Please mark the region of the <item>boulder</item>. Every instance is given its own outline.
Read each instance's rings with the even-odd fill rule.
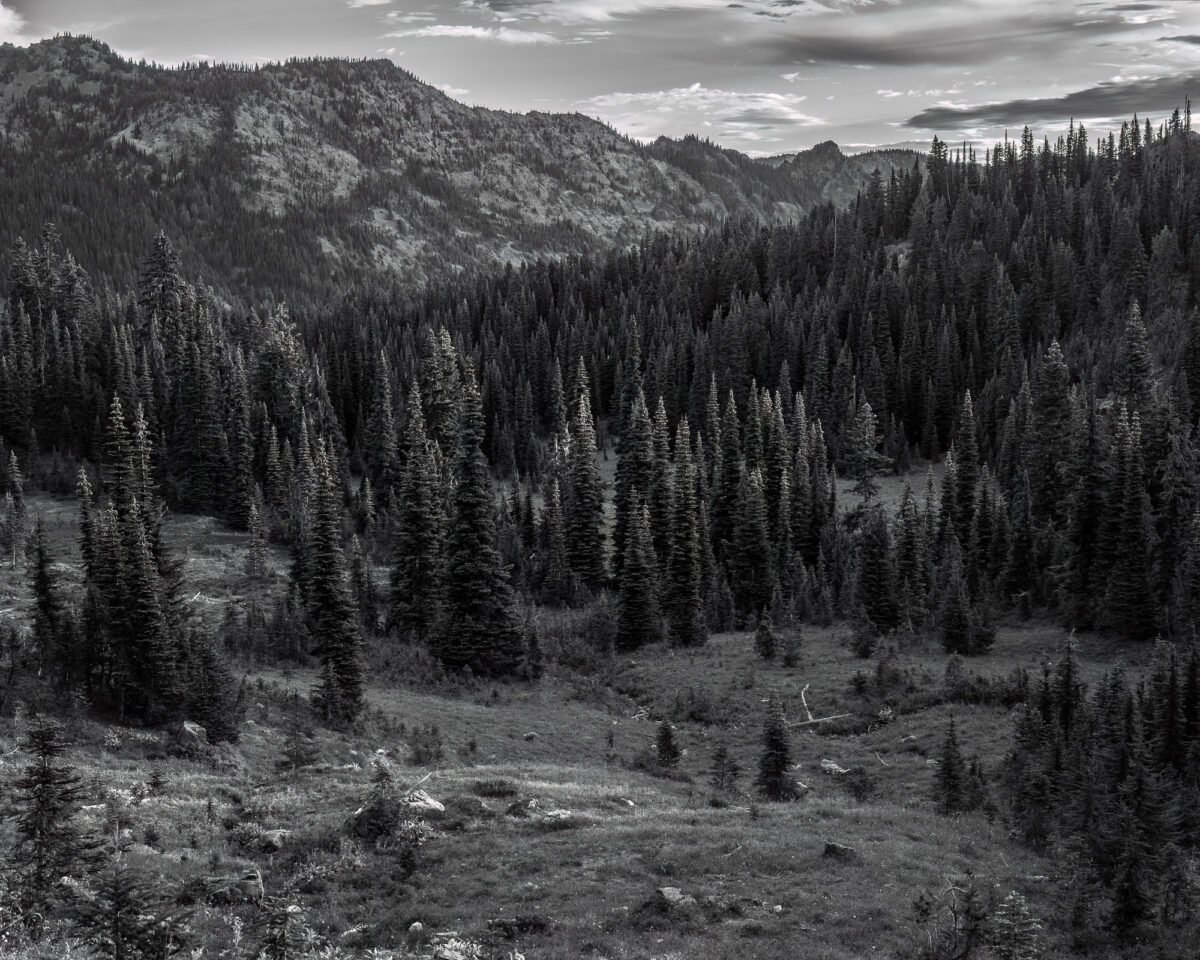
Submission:
[[[655,890],[651,897],[640,907],[638,913],[644,917],[653,917],[662,919],[686,921],[700,919],[702,915],[702,910],[696,898],[676,887],[663,887]]]
[[[397,802],[402,816],[411,819],[440,819],[444,816],[446,811],[445,806],[424,791],[417,790],[400,797]]]
[[[541,829],[547,831],[554,831],[565,830],[586,825],[588,822],[587,818],[565,809],[551,809],[540,815],[537,819],[537,826]]]
[[[277,853],[282,850],[292,832],[285,829],[274,829],[263,832],[257,839],[257,846],[262,853],[269,854]]]
[[[167,751],[169,755],[186,758],[202,757],[210,753],[212,749],[208,741],[206,728],[192,721],[184,721],[169,731],[167,743]]]
[[[205,728],[199,724],[191,721],[183,721],[175,735],[184,740],[193,742],[206,744],[208,743],[207,732]]]
[[[833,760],[823,758],[820,762],[821,769],[824,773],[835,776],[840,776],[849,773],[849,769],[841,766]]]
[[[415,952],[416,948],[423,944],[427,938],[426,930],[423,924],[418,921],[414,921],[407,930],[405,936],[405,946],[409,952]]]
[[[516,800],[507,807],[505,812],[507,816],[522,819],[528,818],[539,806],[538,802],[535,798]]]
[[[523,739],[527,742],[531,742],[538,739],[538,733],[530,731],[524,734]]]
[[[834,841],[826,841],[822,856],[825,858],[846,861],[857,859],[857,853],[853,848]]]

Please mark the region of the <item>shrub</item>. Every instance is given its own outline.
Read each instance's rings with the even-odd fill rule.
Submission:
[[[414,728],[409,734],[410,762],[422,766],[436,763],[442,760],[444,755],[443,745],[439,729],[436,724],[426,724]]]

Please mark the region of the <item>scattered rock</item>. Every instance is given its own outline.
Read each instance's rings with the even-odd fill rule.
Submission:
[[[820,762],[820,767],[824,773],[835,776],[840,776],[849,773],[849,769],[841,766],[833,760],[823,758]]]
[[[530,731],[524,734],[523,739],[528,742],[538,739],[538,733]]]
[[[524,960],[523,955],[514,949],[500,954],[476,942],[462,937],[453,932],[438,932],[432,936],[432,952],[416,955],[422,960],[484,960],[485,957],[497,960]]]
[[[264,831],[257,839],[258,848],[262,853],[269,854],[277,853],[282,850],[288,838],[291,834],[291,830],[281,829]]]
[[[509,805],[505,812],[506,815],[512,817],[520,819],[528,818],[532,812],[538,809],[538,801],[534,798],[518,800]]]
[[[207,732],[205,728],[199,724],[191,721],[183,721],[176,735],[186,739],[201,743],[208,744]]]
[[[703,911],[696,898],[675,887],[663,887],[655,890],[651,897],[638,909],[637,914],[640,919],[653,921],[688,922],[703,919]]]
[[[783,913],[783,908],[781,904],[777,904],[772,907],[772,913],[778,915]]]
[[[847,861],[857,859],[857,853],[853,848],[834,841],[826,841],[822,856],[825,858]]]
[[[537,820],[538,827],[546,832],[571,829],[587,825],[590,821],[586,817],[565,809],[552,809],[539,816]]]
[[[203,726],[191,721],[184,721],[169,731],[167,740],[166,749],[168,755],[192,759],[202,757],[210,754],[212,749],[207,738],[207,731]]]
[[[440,819],[445,815],[446,809],[444,805],[424,791],[418,790],[399,798],[398,802],[402,816],[412,819]]]
[[[415,951],[417,947],[423,944],[427,938],[425,927],[420,921],[414,921],[405,933],[405,946],[411,952]]]
[[[352,814],[347,823],[347,828],[351,835],[372,842],[395,835],[405,826],[412,826],[424,819],[440,819],[444,814],[444,806],[421,791],[401,797],[389,789],[375,790],[365,804]]]

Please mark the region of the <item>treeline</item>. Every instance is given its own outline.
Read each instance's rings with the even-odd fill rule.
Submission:
[[[1195,914],[1193,853],[1200,835],[1197,801],[1200,797],[1200,649],[1194,644],[1181,648],[1162,643],[1144,681],[1135,683],[1122,669],[1112,670],[1087,691],[1071,643],[1058,663],[1048,667],[1019,718],[1005,775],[1012,796],[1015,833],[1024,841],[1042,849],[1055,843],[1061,852],[1059,871],[1069,898],[1066,911],[1080,949],[1094,948],[1097,928],[1115,929],[1121,936],[1133,936],[1147,924],[1174,925]]]
[[[121,422],[143,432],[145,471],[172,509],[210,513],[292,547],[294,590],[273,617],[281,652],[320,655],[330,716],[356,712],[364,625],[425,643],[447,670],[536,674],[537,642],[518,617],[519,602],[578,606],[610,590],[617,598],[615,646],[624,650],[663,638],[680,645],[758,619],[856,620],[863,652],[891,629],[938,630],[947,649],[971,655],[989,647],[996,612],[1046,610],[1074,627],[1100,627],[1132,639],[1190,636],[1200,612],[1200,557],[1192,381],[1200,382],[1200,344],[1193,315],[1200,263],[1194,216],[1200,151],[1179,114],[1156,132],[1136,121],[1093,150],[1078,126],[1056,144],[1001,144],[980,159],[936,142],[926,167],[875,179],[851,210],[820,208],[792,227],[729,226],[697,237],[656,236],[600,261],[576,258],[433,286],[413,298],[371,289],[294,322],[282,307],[233,310],[189,284],[171,242],[159,235],[133,296],[96,291],[52,230],[13,251],[0,333],[0,436],[39,484],[74,490],[77,464],[110,462]],[[919,458],[945,462],[939,479],[884,505],[875,477]],[[617,453],[612,522],[607,521],[603,460]],[[378,563],[391,567],[390,596],[377,597],[368,569]],[[838,476],[854,480],[853,510],[839,506]]]

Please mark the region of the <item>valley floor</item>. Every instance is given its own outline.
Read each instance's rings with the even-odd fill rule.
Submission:
[[[165,755],[163,732],[128,730],[80,718],[71,724],[72,758],[88,785],[87,818],[97,830],[122,831],[128,858],[170,883],[186,886],[261,874],[267,895],[302,905],[308,925],[325,940],[348,950],[371,947],[399,956],[411,923],[482,938],[491,920],[521,918],[515,946],[528,957],[854,960],[908,955],[927,934],[914,920],[913,899],[974,879],[987,896],[1022,891],[1038,918],[1055,914],[1050,862],[1009,840],[1003,823],[982,813],[950,818],[936,815],[930,793],[948,718],[956,719],[965,756],[977,756],[994,784],[1011,741],[1011,708],[948,703],[945,653],[920,641],[861,660],[851,652],[846,629],[803,627],[800,662],[791,669],[755,657],[752,634],[721,634],[695,653],[653,648],[611,662],[606,683],[554,669],[540,684],[372,685],[369,716],[355,733],[313,732],[311,766],[285,773],[276,767],[304,721],[311,674],[244,665],[248,713],[239,743],[193,761]],[[219,623],[227,603],[283,587],[284,580],[251,587],[241,573],[246,538],[187,516],[172,522],[193,605]],[[446,806],[446,816],[429,821],[412,873],[397,849],[353,838],[347,822],[371,795],[373,767],[387,765],[395,784],[418,787]],[[801,801],[778,804],[752,800],[764,702],[770,693],[782,698],[789,722],[851,714],[833,721],[793,727],[794,774],[807,788]],[[1058,654],[1066,637],[1054,626],[1004,626],[990,655],[961,665],[961,672],[998,680]],[[202,895],[196,922],[204,957],[233,957],[251,935],[258,908],[206,902]],[[72,571],[73,514],[68,502],[35,497],[31,505],[48,519],[64,575]],[[667,777],[650,764],[658,720],[673,721],[683,757]],[[707,785],[714,749],[723,742],[742,768],[737,790],[718,794]],[[24,760],[16,747],[24,719],[0,719],[0,779],[9,780]],[[0,576],[0,610],[21,617],[30,599],[20,572]],[[1078,653],[1092,677],[1117,655],[1111,642],[1081,637]],[[662,887],[675,887],[698,903],[664,911],[644,907]],[[414,762],[413,746],[433,741],[419,730],[436,724],[443,757]],[[1043,930],[1048,956],[1057,955],[1062,934]],[[827,842],[852,848],[847,858],[826,856]],[[153,768],[166,782],[158,792],[146,787]]]

